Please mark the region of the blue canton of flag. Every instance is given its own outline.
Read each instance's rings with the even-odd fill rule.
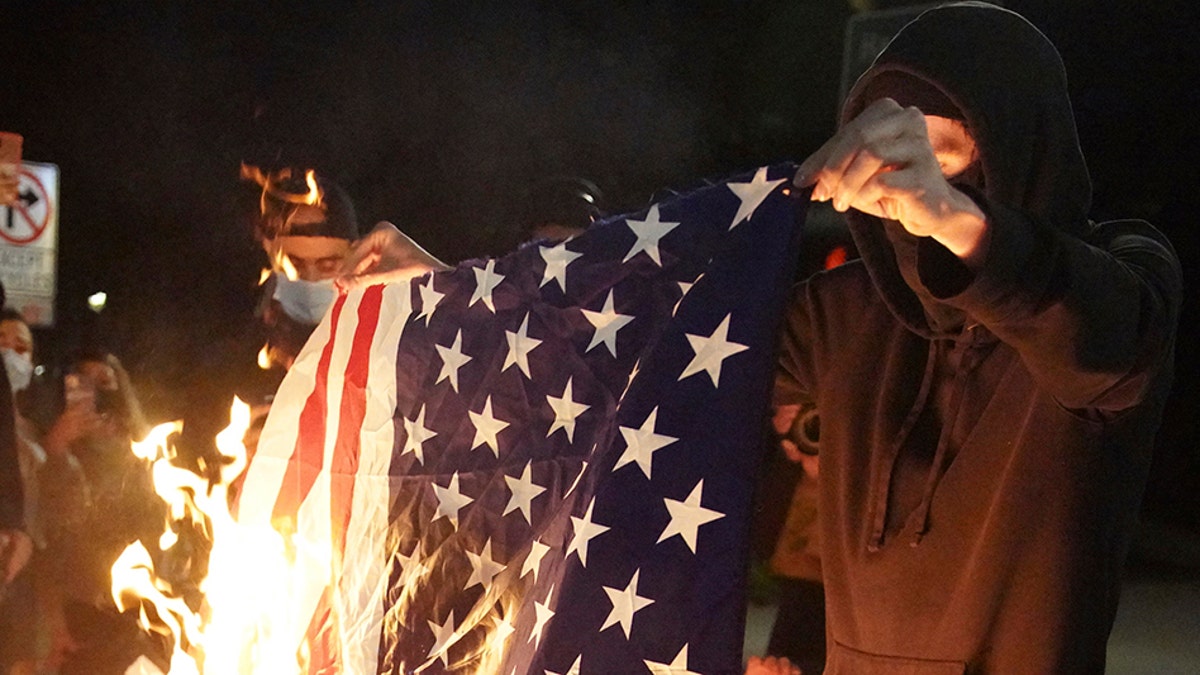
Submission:
[[[525,674],[740,673],[750,508],[774,367],[776,332],[797,257],[798,219],[806,202],[790,196],[794,165],[778,165],[663,201],[638,214],[611,219],[560,245],[530,245],[499,259],[467,262],[449,271],[341,297],[286,378],[266,428],[245,489],[241,511],[266,519],[290,518],[296,531],[327,541],[332,552],[313,558],[321,582],[296,602],[306,620],[297,632],[306,672],[467,673]]]

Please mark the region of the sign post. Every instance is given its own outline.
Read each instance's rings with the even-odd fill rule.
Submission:
[[[19,311],[32,326],[46,327],[53,326],[57,278],[57,253],[59,186],[59,169],[57,165],[34,162],[21,162],[19,174],[18,202],[10,206],[0,206],[0,280],[5,288],[7,305]]]

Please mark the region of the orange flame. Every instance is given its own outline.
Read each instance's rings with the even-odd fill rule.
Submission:
[[[172,675],[211,675],[233,673],[296,673],[299,669],[295,645],[286,638],[300,630],[294,604],[295,552],[270,525],[252,526],[235,521],[229,510],[228,487],[248,464],[242,439],[250,424],[250,407],[235,399],[230,425],[217,436],[216,444],[223,457],[216,483],[173,464],[172,437],[182,429],[180,421],[157,426],[144,442],[133,444],[132,452],[151,463],[155,490],[170,507],[170,515],[160,543],[165,554],[175,546],[180,524],[201,531],[211,537],[212,547],[207,565],[208,575],[198,585],[204,599],[195,611],[174,588],[156,575],[152,556],[139,541],[129,546],[112,567],[112,594],[121,611],[137,607],[143,628],[171,636],[174,644],[168,673]]]
[[[324,193],[316,179],[315,170],[309,169],[305,171],[306,192],[300,195],[285,188],[285,183],[293,179],[292,168],[283,168],[278,171],[265,173],[258,167],[242,163],[240,167],[240,179],[252,181],[261,187],[260,209],[264,215],[272,209],[267,200],[270,197],[283,203],[297,205],[323,206]]]

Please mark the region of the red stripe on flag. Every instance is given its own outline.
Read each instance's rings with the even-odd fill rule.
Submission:
[[[302,654],[299,659],[304,675],[337,675],[342,672],[338,648],[339,642],[335,636],[336,618],[332,610],[331,587],[326,587],[322,595],[306,632],[307,660]]]
[[[365,291],[358,308],[358,320],[345,373],[337,435],[331,460],[331,512],[332,538],[335,554],[335,573],[340,576],[340,559],[345,547],[345,538],[350,518],[356,476],[359,465],[362,427],[365,416],[367,388],[372,344],[378,327],[384,286],[371,286]]]
[[[314,388],[306,400],[298,421],[298,435],[295,448],[289,460],[283,481],[273,509],[272,521],[295,518],[300,505],[307,496],[316,480],[323,463],[323,452],[326,428],[327,384],[331,359],[337,333],[337,325],[347,296],[339,295],[332,309],[329,338],[323,348],[316,371]]]

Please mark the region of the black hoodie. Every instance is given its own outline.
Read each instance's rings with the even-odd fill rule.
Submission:
[[[968,3],[929,10],[902,30],[853,88],[843,111],[843,124],[882,95],[922,108],[931,85],[964,121],[979,148],[979,169],[963,188],[986,213],[991,246],[975,274],[936,241],[924,238],[894,247],[883,222],[859,212],[847,214],[862,260],[816,276],[797,287],[782,344],[776,403],[815,402],[822,414],[820,519],[828,617],[829,673],[1102,673],[1126,554],[1170,377],[1182,274],[1172,248],[1162,235],[1142,221],[1089,222],[1090,180],[1080,151],[1061,61],[1046,38],[1018,14],[988,5]]]

